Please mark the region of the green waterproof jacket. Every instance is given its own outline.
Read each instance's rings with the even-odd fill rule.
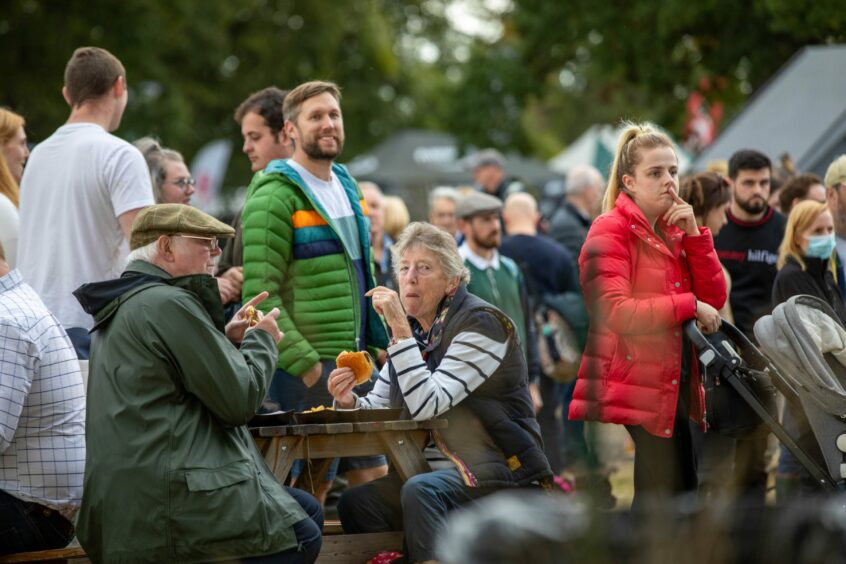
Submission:
[[[346,249],[330,218],[297,172],[283,160],[273,160],[265,170],[256,174],[249,188],[242,218],[244,253],[244,277],[242,293],[245,302],[266,289],[271,294],[262,304],[262,310],[280,309],[278,324],[285,337],[279,348],[278,368],[298,377],[321,359],[334,359],[342,350],[362,350],[367,347],[386,348],[388,339],[383,323],[363,294],[375,285],[367,213],[360,189],[345,167],[334,163],[332,170],[340,181],[355,213],[361,253]],[[361,256],[357,261],[350,257]]]
[[[270,554],[297,546],[292,525],[308,516],[269,471],[245,425],[261,403],[275,368],[276,348],[271,336],[263,331],[248,331],[239,350],[223,335],[223,315],[214,278],[204,275],[174,278],[151,264],[138,261],[131,263],[120,279],[83,286],[75,293],[85,309],[95,316],[87,395],[86,441],[87,449],[83,499],[76,528],[80,541],[93,562],[198,562]]]

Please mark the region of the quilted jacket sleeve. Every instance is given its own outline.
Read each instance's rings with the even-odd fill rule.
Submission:
[[[244,249],[244,264],[242,298],[245,302],[266,289],[270,295],[261,305],[262,311],[268,311],[275,307],[279,308],[278,326],[285,335],[279,346],[279,358],[278,367],[295,376],[299,376],[319,361],[319,355],[294,324],[291,314],[282,303],[282,288],[292,262],[293,235],[292,216],[294,204],[290,196],[286,197],[286,191],[281,180],[258,176],[253,181],[259,185],[251,187],[242,216],[242,229]]]
[[[712,234],[707,227],[699,227],[700,235],[696,237],[684,237],[683,243],[692,277],[693,291],[697,298],[707,303],[718,310],[722,308],[727,298],[727,286],[721,265],[715,251]]]
[[[594,222],[582,250],[579,261],[580,267],[580,278],[592,324],[599,322],[618,334],[640,334],[667,329],[695,316],[695,298],[692,292],[673,293],[647,298],[636,298],[632,277],[632,266],[635,259],[630,252],[629,235],[625,226],[611,218],[602,218]]]

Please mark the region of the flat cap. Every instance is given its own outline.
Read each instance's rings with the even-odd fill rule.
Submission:
[[[830,164],[825,175],[824,181],[826,188],[840,184],[846,184],[846,154],[840,156]]]
[[[456,216],[463,219],[470,218],[477,215],[490,212],[497,212],[501,210],[503,204],[499,198],[479,191],[475,191],[460,200],[456,206]]]
[[[130,239],[130,249],[134,250],[153,242],[163,235],[186,234],[208,237],[214,237],[223,238],[234,237],[235,231],[232,227],[197,209],[185,204],[158,204],[146,208],[139,212],[133,223]]]
[[[487,165],[493,165],[503,169],[506,161],[504,157],[500,152],[495,149],[490,148],[481,150],[471,156],[469,160],[471,171]]]

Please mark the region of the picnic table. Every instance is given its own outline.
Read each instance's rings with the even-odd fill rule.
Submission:
[[[428,440],[430,430],[447,428],[447,420],[432,419],[425,421],[402,420],[351,422],[254,427],[251,431],[259,449],[274,475],[281,483],[285,483],[295,460],[303,459],[307,462],[296,482],[297,487],[313,493],[325,475],[333,459],[340,457],[384,454],[403,481],[417,474],[432,471],[422,452]],[[360,563],[371,557],[379,550],[402,550],[402,532],[359,534],[343,534],[338,523],[327,523],[318,563]]]

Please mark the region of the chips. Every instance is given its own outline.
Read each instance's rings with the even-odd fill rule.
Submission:
[[[334,407],[329,406],[331,407],[324,406],[320,406],[314,407],[309,409],[302,412],[303,414],[308,413],[312,413],[324,411],[324,410],[329,411],[329,410],[334,411]]]
[[[257,310],[254,306],[248,306],[245,311],[245,317],[249,322],[249,326],[253,327],[258,324],[259,320],[259,314]]]
[[[372,376],[373,366],[373,359],[367,351],[355,352],[343,351],[336,359],[336,364],[338,368],[346,367],[350,368],[354,371],[356,385],[361,384],[370,380]]]

